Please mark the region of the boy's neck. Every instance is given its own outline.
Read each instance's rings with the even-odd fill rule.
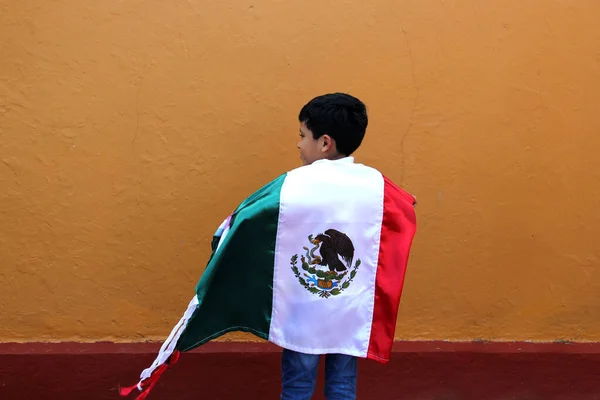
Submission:
[[[329,160],[333,161],[342,159],[348,157],[342,154],[336,153],[331,155],[330,155],[325,158],[328,160]]]

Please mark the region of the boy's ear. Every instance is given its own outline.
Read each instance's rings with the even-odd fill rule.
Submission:
[[[323,151],[327,151],[332,148],[335,148],[335,141],[328,135],[326,134],[322,136],[323,144]]]

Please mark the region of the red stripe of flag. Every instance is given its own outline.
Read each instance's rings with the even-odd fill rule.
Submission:
[[[415,198],[401,189],[384,176],[384,208],[381,232],[379,256],[376,274],[374,312],[367,358],[384,363],[389,362],[394,336],[397,314],[411,245],[416,229],[416,218],[414,210]]]

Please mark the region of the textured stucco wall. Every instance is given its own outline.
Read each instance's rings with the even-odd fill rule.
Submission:
[[[445,0],[297,1],[116,1],[64,0],[45,2],[0,0],[0,340],[115,340],[162,339],[183,312],[209,254],[209,240],[217,224],[246,195],[281,172],[298,165],[296,116],[300,106],[314,95],[338,89],[360,96],[370,107],[371,125],[357,160],[374,165],[419,198],[418,227],[398,322],[398,339],[600,340],[600,33],[598,1],[451,1]]]

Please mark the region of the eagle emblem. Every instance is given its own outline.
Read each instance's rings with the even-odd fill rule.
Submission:
[[[361,262],[358,258],[353,266],[355,249],[351,239],[345,234],[334,229],[328,229],[324,233],[320,233],[315,236],[309,235],[308,240],[312,247],[303,246],[304,254],[294,254],[290,259],[291,268],[295,276],[303,287],[310,292],[324,298],[338,295],[348,288],[355,277]],[[299,258],[301,265],[297,266]],[[318,255],[314,254],[318,249]]]

